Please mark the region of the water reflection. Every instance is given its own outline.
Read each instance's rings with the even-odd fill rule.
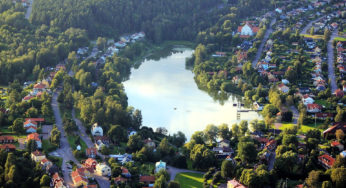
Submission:
[[[237,107],[233,107],[233,103],[237,103],[241,97],[222,92],[206,92],[199,89],[195,83],[193,73],[185,68],[185,59],[193,54],[193,50],[184,48],[175,48],[161,54],[161,56],[150,57],[144,61],[138,69],[133,69],[129,80],[124,82],[125,90],[127,94],[129,105],[141,110],[143,117],[143,125],[150,126],[154,128],[159,127],[166,127],[170,133],[182,130],[189,138],[193,132],[197,130],[203,130],[207,124],[216,124],[227,123],[230,125],[237,121]],[[252,112],[245,115],[241,115],[241,119],[246,119],[250,120],[258,117],[258,113]]]

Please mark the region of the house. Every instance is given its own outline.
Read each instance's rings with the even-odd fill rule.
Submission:
[[[346,157],[346,150],[345,150],[341,152],[340,151],[340,155],[343,159],[344,158]]]
[[[54,173],[51,179],[50,187],[57,188],[66,188],[65,184],[64,186],[64,182],[63,178],[61,178],[57,172],[55,173]]]
[[[239,32],[240,36],[249,37],[254,35],[258,32],[260,28],[258,27],[253,26],[248,22],[246,22],[244,26],[239,26],[238,29],[238,34]]]
[[[78,169],[74,171],[72,171],[71,176],[73,183],[75,187],[86,186],[88,185],[88,180],[84,173],[80,171],[78,171]]]
[[[138,133],[136,132],[138,131],[133,130],[129,130],[128,133],[128,137],[132,136]]]
[[[87,148],[86,151],[86,156],[89,158],[95,158],[97,154],[97,148]]]
[[[25,118],[25,121],[33,121],[39,123],[40,123],[40,124],[45,122],[45,119],[43,118]]]
[[[46,156],[44,154],[37,150],[31,153],[31,159],[36,162],[42,162],[40,161],[46,158]]]
[[[120,176],[117,177],[113,179],[116,185],[122,184],[127,182],[127,179]]]
[[[45,158],[41,160],[40,164],[42,168],[42,169],[46,169],[53,165],[53,163],[49,160],[46,158]]]
[[[282,92],[285,93],[289,92],[289,87],[288,87],[282,83],[278,85],[278,89]]]
[[[318,162],[326,169],[328,169],[332,167],[335,161],[335,159],[328,154],[325,154],[318,157]]]
[[[42,147],[42,143],[40,137],[39,139],[39,134],[37,133],[32,133],[28,135],[27,136],[26,143],[28,143],[30,139],[31,140],[35,140],[37,144],[37,148],[41,148]]]
[[[30,127],[25,127],[26,133],[36,133],[37,131],[37,127],[33,126],[28,126]]]
[[[226,139],[221,140],[219,143],[218,141],[217,147],[219,147],[223,148],[224,147],[229,148],[230,146],[230,141]]]
[[[155,176],[140,176],[139,181],[141,183],[148,184],[151,185],[149,184],[154,184],[155,182]]]
[[[156,146],[155,142],[152,140],[150,139],[152,138],[149,138],[144,140],[144,144],[148,147],[153,148],[157,147]]]
[[[280,8],[276,8],[275,11],[276,12],[280,14],[282,14],[282,9]]]
[[[334,114],[332,113],[316,113],[316,115],[317,119],[324,120],[328,118],[329,117],[332,121],[334,118]]]
[[[314,103],[314,99],[312,98],[308,95],[304,95],[302,99],[304,105],[307,106],[309,104],[313,104]]]
[[[128,169],[122,166],[121,169],[122,170],[121,175],[127,178],[131,178],[131,174]]]
[[[224,159],[229,156],[231,156],[234,152],[232,148],[226,147],[213,147],[212,151],[216,153],[216,157],[219,159]]]
[[[105,146],[106,148],[106,145],[101,141],[103,140],[97,140],[95,144],[95,146],[98,151],[102,149],[101,148]]]
[[[339,149],[339,151],[343,151],[344,149],[344,145],[342,144],[338,141],[332,141],[331,143],[331,147],[335,147]]]
[[[33,90],[34,94],[38,93],[39,92],[45,92],[47,88],[47,85],[44,84],[40,82],[34,85]]]
[[[257,102],[254,102],[253,105],[254,109],[259,111],[263,110],[263,105]]]
[[[75,170],[79,172],[77,173],[84,174],[84,175],[88,180],[88,178],[92,178],[93,176],[94,170],[90,168],[86,168],[83,167],[79,168],[78,168]]]
[[[16,150],[16,146],[12,144],[2,144],[4,145],[0,145],[0,149],[1,149],[7,152],[14,151]]]
[[[37,122],[32,120],[33,119],[29,119],[27,120],[22,124],[24,124],[24,128],[26,128],[32,126],[37,128]]]
[[[91,132],[93,136],[103,136],[103,131],[102,127],[98,126],[97,122],[96,124],[95,122],[92,127]]]
[[[321,112],[322,108],[322,106],[318,104],[312,103],[314,104],[307,104],[307,112],[312,113],[316,113]]]
[[[325,85],[321,84],[317,85],[316,89],[319,91],[324,91],[326,89]]]
[[[103,144],[108,145],[109,145],[111,141],[110,140],[107,136],[95,136],[94,139],[96,143],[99,139]]]
[[[269,141],[266,143],[265,149],[271,150],[275,150],[277,142],[275,142],[277,141],[273,139]]]
[[[14,141],[14,137],[12,136],[0,136],[0,142],[1,144],[6,143],[13,143]]]
[[[237,59],[238,63],[240,63],[246,60],[247,60],[247,51],[246,51],[241,50],[237,51]]]
[[[330,127],[324,131],[323,132],[324,137],[326,137],[328,135],[334,135],[336,131],[340,129],[345,132],[346,132],[346,122],[339,122],[334,124],[332,124],[334,125]]]
[[[211,56],[214,57],[225,57],[226,55],[226,53],[224,52],[214,52],[216,53]]]
[[[299,92],[305,94],[305,93],[309,93],[312,91],[308,88],[299,88]]]
[[[159,162],[156,162],[155,167],[155,173],[159,172],[161,169],[167,170],[166,169],[166,162],[164,162],[160,160]]]
[[[100,176],[111,176],[111,168],[107,165],[104,163],[100,163],[96,165],[96,171],[95,173]]]
[[[344,91],[340,89],[336,89],[338,90],[334,90],[336,91],[332,94],[339,98],[342,98],[344,95]]]
[[[286,85],[290,83],[287,79],[282,79],[281,82]]]
[[[96,160],[92,158],[88,158],[85,162],[84,165],[86,168],[90,168],[94,170],[96,169],[97,161]]]
[[[248,188],[236,180],[234,178],[233,180],[229,180],[227,183],[227,188]]]

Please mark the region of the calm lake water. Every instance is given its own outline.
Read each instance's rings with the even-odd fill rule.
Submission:
[[[198,89],[197,85],[194,79],[194,73],[190,70],[186,69],[185,62],[186,58],[191,57],[193,50],[188,48],[174,48],[169,50],[170,53],[164,52],[160,58],[155,54],[156,57],[149,58],[143,61],[138,69],[132,69],[129,80],[124,82],[125,90],[127,94],[129,105],[142,111],[143,121],[143,126],[149,126],[154,128],[161,127],[165,127],[172,134],[178,131],[182,131],[188,138],[197,130],[203,130],[209,124],[220,125],[218,124],[226,123],[230,126],[237,121],[237,108],[232,105],[241,99],[231,95],[222,101],[218,100],[213,96],[202,90]],[[260,118],[256,112],[250,112],[248,113],[241,113],[240,120],[250,120]]]

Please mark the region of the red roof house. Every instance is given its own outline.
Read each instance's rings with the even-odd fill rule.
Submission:
[[[4,145],[0,145],[0,149],[2,149],[8,152],[11,151],[15,151],[16,150],[16,146],[12,144],[2,144]]]
[[[0,143],[13,143],[14,141],[14,137],[12,136],[0,136]]]
[[[335,161],[335,159],[329,155],[327,154],[325,154],[318,157],[318,159],[319,163],[326,169],[328,169],[332,167]]]
[[[316,113],[321,111],[322,110],[322,106],[318,104],[307,104],[307,111],[311,113]]]

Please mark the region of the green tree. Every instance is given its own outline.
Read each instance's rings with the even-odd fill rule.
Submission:
[[[41,178],[40,180],[40,184],[41,188],[43,186],[49,186],[50,184],[50,179],[51,179],[48,175],[44,174]]]
[[[246,120],[242,120],[239,125],[241,132],[242,136],[243,135],[247,132],[248,128],[248,122]]]
[[[13,123],[13,125],[11,127],[13,132],[17,133],[18,134],[23,133],[24,131],[23,126],[24,120],[21,118],[17,118]]]
[[[176,181],[170,181],[168,185],[168,188],[180,188],[180,183]]]
[[[209,142],[211,144],[215,142],[219,131],[217,126],[211,124],[207,125],[207,126],[204,131],[204,134],[207,139]]]
[[[221,168],[221,176],[225,179],[234,177],[233,176],[234,166],[232,162],[228,160],[224,160],[222,163]]]
[[[100,50],[101,48],[103,51],[106,47],[107,41],[107,39],[102,37],[98,37],[96,43],[96,44]]]
[[[170,146],[170,143],[169,143],[167,138],[163,138],[160,143],[158,147],[157,148],[160,153],[162,157],[169,155],[167,154],[173,154],[171,153],[175,151],[173,149],[172,146]]]
[[[257,156],[257,151],[255,146],[253,142],[244,141],[240,141],[238,144],[238,154],[237,156],[241,159],[243,163],[254,162]]]
[[[205,146],[200,144],[196,144],[193,148],[190,153],[190,159],[192,160],[192,164],[193,168],[202,169],[206,169],[215,164],[216,161],[215,156],[212,151],[211,151]]]
[[[336,169],[332,169],[331,178],[334,183],[335,183],[336,187],[337,188],[342,188],[346,186],[346,178],[345,180],[346,174],[346,168],[334,168]]]
[[[136,151],[140,150],[143,146],[143,142],[141,136],[137,134],[130,136],[128,141],[127,143],[127,147],[132,151]]]
[[[127,136],[126,131],[124,128],[119,125],[112,125],[108,132],[107,133],[107,134],[111,140],[115,143],[119,143],[126,140]]]
[[[330,38],[331,34],[330,30],[327,28],[325,28],[324,33],[324,38],[325,42],[328,42]]]
[[[312,188],[316,188],[320,187],[321,182],[320,181],[320,177],[321,177],[323,173],[321,171],[317,171],[313,170],[314,171],[309,172],[309,176],[307,177],[305,181],[308,186]]]
[[[30,153],[37,150],[37,145],[36,141],[31,139],[32,140],[29,140],[26,146],[27,151]]]
[[[218,131],[219,129],[218,136],[222,139],[229,139],[231,137],[231,133],[227,124],[222,124],[218,126]]]
[[[314,35],[315,31],[314,27],[311,27],[310,30],[310,35]]]

